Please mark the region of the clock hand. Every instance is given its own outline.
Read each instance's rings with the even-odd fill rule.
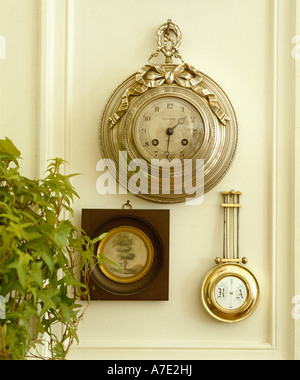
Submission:
[[[170,138],[171,134],[168,134],[168,136],[167,149],[165,153],[166,153],[167,158],[169,158],[169,150]]]
[[[166,153],[168,159],[169,157],[169,147],[171,134],[172,135],[174,134],[174,130],[178,125],[183,124],[187,117],[188,116],[184,117],[179,119],[178,120],[177,124],[173,127],[171,127],[167,128],[166,133],[168,136],[167,149],[165,153]]]
[[[188,116],[178,119],[178,122],[177,123],[174,127],[170,128],[170,129],[174,130],[177,126],[184,123],[187,117]]]
[[[169,136],[174,134],[174,129],[179,125],[183,124],[187,117],[186,115],[186,117],[178,119],[178,120],[177,124],[173,127],[171,127],[167,128],[166,133]]]
[[[174,129],[179,125],[183,124],[187,117],[186,115],[186,117],[178,119],[178,120],[177,124],[173,127],[171,127],[167,128],[166,132],[169,136],[173,134],[174,133]]]

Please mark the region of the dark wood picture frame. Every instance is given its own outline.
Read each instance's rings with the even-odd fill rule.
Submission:
[[[90,238],[94,238],[117,227],[126,226],[133,227],[138,229],[148,236],[154,248],[154,256],[153,263],[150,269],[144,277],[132,283],[119,283],[112,280],[106,276],[97,265],[93,269],[88,284],[91,300],[142,300],[165,301],[169,300],[169,240],[170,214],[169,210],[144,210],[124,209],[120,210],[104,209],[82,209],[82,228]],[[95,245],[95,256],[97,253],[98,245]]]

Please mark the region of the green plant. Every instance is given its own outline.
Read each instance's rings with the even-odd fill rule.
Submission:
[[[71,175],[63,175],[60,170],[64,160],[58,159],[52,160],[43,180],[31,180],[20,175],[19,168],[20,152],[8,138],[0,141],[0,294],[5,305],[5,319],[0,319],[0,359],[9,360],[25,359],[32,356],[46,359],[38,352],[41,345],[47,344],[50,355],[49,359],[65,359],[74,339],[78,341],[77,328],[85,310],[77,301],[77,296],[82,295],[88,300],[87,286],[76,279],[88,262],[94,264],[93,245],[103,237],[91,241],[81,229],[73,225],[66,217],[66,213],[74,214],[71,206],[74,197],[78,197],[70,181]],[[70,291],[76,289],[76,294],[71,295]],[[54,333],[57,329],[61,333]]]

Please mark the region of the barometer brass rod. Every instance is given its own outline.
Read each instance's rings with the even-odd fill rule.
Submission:
[[[235,208],[233,208],[232,211],[232,232],[233,236],[232,245],[233,258],[236,259],[236,255],[235,238],[235,222],[236,224],[235,217]],[[233,192],[233,203],[235,206],[236,202],[236,196]]]
[[[239,240],[240,230],[239,226],[240,218],[239,210],[242,205],[240,203],[240,198],[241,192],[237,192],[233,190],[229,192],[222,192],[223,198],[223,202],[221,206],[224,208],[224,220],[223,243],[223,260],[217,257],[217,263],[219,263],[219,260],[226,262],[240,262],[247,263],[247,258],[240,259],[240,253]]]
[[[237,259],[239,259],[239,211],[240,211],[238,206],[237,211]],[[239,205],[240,196],[241,195],[237,194],[237,202]]]
[[[226,254],[226,259],[229,259],[230,241],[229,234],[230,214],[229,212],[230,210],[227,206],[226,208],[227,217],[226,228],[226,237],[227,241]],[[227,198],[227,204],[231,203],[230,202],[230,196],[228,193]]]
[[[227,222],[226,217],[226,209],[223,205],[224,215],[224,222],[223,239],[223,259],[226,259],[226,248],[227,244],[226,233],[227,228],[226,227]],[[225,205],[226,202],[226,195],[223,195],[223,199]]]

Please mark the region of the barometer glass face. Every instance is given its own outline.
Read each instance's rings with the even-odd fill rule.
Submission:
[[[225,309],[230,310],[234,310],[240,308],[244,304],[247,299],[248,293],[246,286],[242,280],[234,276],[228,276],[219,281],[215,290],[215,297],[218,304]]]

